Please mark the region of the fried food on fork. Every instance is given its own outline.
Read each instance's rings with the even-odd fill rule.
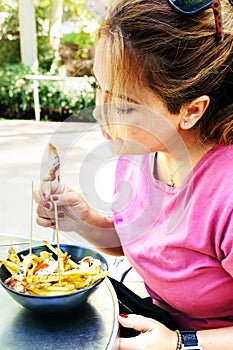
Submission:
[[[60,181],[60,160],[56,147],[50,143],[49,142],[48,149],[48,177],[43,179],[43,182],[53,182],[56,178],[59,183]]]

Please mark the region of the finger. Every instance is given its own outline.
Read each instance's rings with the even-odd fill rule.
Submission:
[[[44,227],[54,227],[55,225],[55,221],[48,218],[45,218],[38,216],[36,218],[36,223],[41,226]]]
[[[143,345],[138,339],[139,336],[135,336],[137,337],[123,338],[118,338],[117,343],[117,349],[120,350],[141,350],[143,349]]]
[[[37,215],[43,218],[48,219],[52,219],[53,221],[54,217],[54,211],[52,210],[47,209],[44,205],[38,205],[36,209],[36,211]],[[51,202],[50,204],[52,205]]]
[[[58,224],[59,230],[63,232],[67,232],[69,233],[76,230],[77,226],[77,222],[72,219],[73,218],[67,217],[65,214],[64,218],[58,218]]]
[[[42,201],[43,196],[41,194],[40,190],[37,190],[33,191],[33,199],[34,199],[36,203],[40,204]]]
[[[34,191],[33,194],[33,199],[34,199],[36,203],[41,204],[39,203],[43,203],[49,200],[50,196],[48,188],[46,193],[46,188],[45,186],[41,186],[40,189]]]
[[[71,192],[67,192],[60,194],[55,194],[51,196],[51,200],[52,202],[56,202],[58,206],[68,206],[66,205],[73,206],[78,206],[82,205],[84,200],[83,199],[81,195],[78,192],[74,191],[69,191]]]
[[[49,200],[47,199],[49,198],[51,193],[52,193],[52,183],[50,182],[42,182],[40,188],[40,193],[41,197],[45,199],[45,200]]]
[[[37,219],[37,223],[41,225],[46,227],[51,226],[55,226],[56,221],[54,213],[54,211],[50,212],[46,211],[42,206],[38,206],[37,211],[37,215],[38,215]],[[64,219],[68,219],[67,218],[66,214],[62,211],[59,211],[58,214],[58,219],[60,224],[60,220]]]
[[[68,190],[70,189],[68,187],[64,185],[59,182],[55,181],[56,182],[52,182],[51,193],[51,194],[56,193],[62,193],[67,191]]]
[[[40,189],[34,191],[33,194],[33,199],[34,199],[36,203],[40,204],[41,203],[45,203],[50,200],[50,198],[51,194],[55,193],[59,193],[66,192],[70,190],[69,188],[63,185],[58,183],[46,182],[42,182]]]
[[[135,329],[135,330],[143,333],[152,329],[155,323],[155,322],[153,319],[149,318],[139,315],[134,314],[131,314],[127,315],[118,315],[118,320],[121,325],[126,328],[131,328]]]
[[[45,199],[43,200],[47,200],[49,199],[51,194],[57,193],[61,193],[65,191],[66,190],[66,186],[63,185],[56,181],[49,181],[47,182],[42,182],[40,188],[40,192],[41,198]]]

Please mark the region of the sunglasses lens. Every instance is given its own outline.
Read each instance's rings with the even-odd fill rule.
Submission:
[[[184,13],[190,14],[195,13],[208,7],[212,4],[212,0],[211,1],[209,0],[169,0],[170,3],[177,9]]]

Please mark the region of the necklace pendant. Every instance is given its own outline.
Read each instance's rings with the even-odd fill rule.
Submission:
[[[175,182],[172,180],[171,176],[169,176],[167,181],[167,185],[170,187],[174,187],[175,186]]]

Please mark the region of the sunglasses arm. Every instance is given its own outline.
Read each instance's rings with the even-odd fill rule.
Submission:
[[[213,0],[211,7],[213,10],[215,19],[216,35],[216,39],[218,43],[223,41],[224,37],[224,34],[222,28],[222,20],[221,9],[221,5],[219,0]]]

